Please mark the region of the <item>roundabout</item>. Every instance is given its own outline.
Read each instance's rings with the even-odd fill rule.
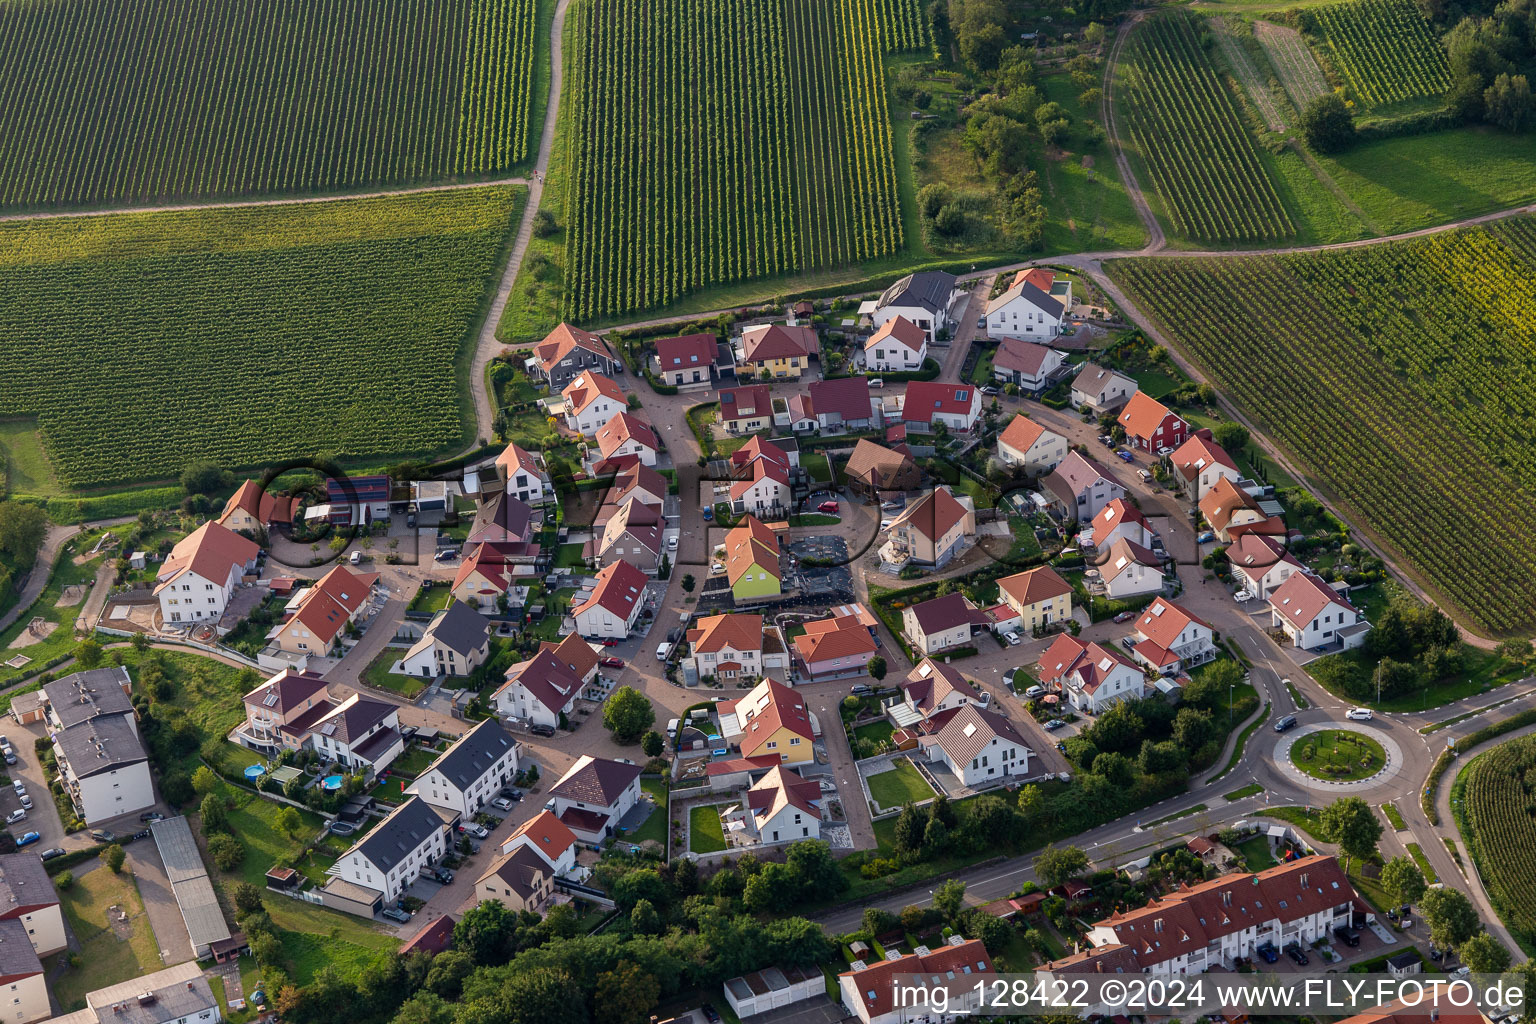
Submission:
[[[1403,767],[1404,759],[1399,745],[1386,732],[1343,723],[1323,722],[1299,727],[1281,738],[1273,750],[1270,760],[1274,767],[1295,782],[1310,789],[1336,792],[1373,788],[1395,776]]]

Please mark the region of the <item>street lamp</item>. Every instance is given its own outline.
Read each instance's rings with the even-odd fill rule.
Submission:
[[[1235,684],[1229,684],[1229,723],[1234,719]]]

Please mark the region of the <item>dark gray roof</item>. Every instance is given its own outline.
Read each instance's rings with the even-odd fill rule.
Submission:
[[[426,771],[439,771],[453,785],[461,791],[466,790],[499,760],[516,747],[516,741],[495,718],[484,720],[466,733],[435,761]]]
[[[1029,282],[1025,281],[1018,290],[1019,296],[1048,315],[1056,318],[1060,318],[1065,306],[1058,300]]]
[[[41,860],[29,850],[0,856],[0,913],[14,913],[30,907],[54,905],[59,903],[59,898]]]
[[[343,858],[355,851],[361,854],[381,872],[386,874],[436,833],[445,828],[444,822],[430,806],[418,798],[412,797],[402,804],[361,840]]]
[[[10,977],[39,974],[42,970],[42,966],[29,938],[27,927],[19,918],[0,919],[0,976]]]
[[[550,790],[550,795],[598,806],[609,807],[617,803],[625,790],[641,773],[641,769],[634,765],[606,759],[583,755]]]
[[[142,744],[125,714],[119,714],[91,719],[54,733],[55,741],[77,778],[84,778],[147,760]]]
[[[197,961],[189,961],[154,973],[134,978],[88,993],[86,999],[98,1020],[115,1024],[166,1024],[218,1005]],[[145,994],[152,996],[145,1002]]]
[[[395,710],[395,705],[360,697],[355,701],[326,718],[316,731],[332,740],[350,745]]]
[[[196,954],[203,955],[212,944],[230,939],[231,932],[216,896],[186,817],[178,815],[152,824],[151,831]]]
[[[132,711],[131,700],[121,687],[129,679],[127,670],[122,665],[73,673],[44,685],[43,691],[61,725],[66,728],[94,717]]]
[[[878,303],[879,307],[893,306],[922,307],[937,315],[947,309],[950,296],[955,289],[956,279],[954,275],[936,271],[912,273],[899,280],[885,290]]]
[[[186,879],[208,875],[187,819],[183,816],[178,816],[151,823],[151,831],[169,881],[174,884]]]
[[[482,501],[477,508],[473,530],[478,531],[491,526],[498,526],[514,536],[522,537],[536,517],[535,510],[520,499],[508,496],[504,491],[498,490],[488,499]]]
[[[426,634],[462,656],[478,651],[486,642],[489,630],[489,623],[480,613],[467,604],[455,601],[436,616],[427,628]]]

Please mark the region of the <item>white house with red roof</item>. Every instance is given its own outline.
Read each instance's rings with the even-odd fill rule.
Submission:
[[[578,838],[551,810],[543,810],[539,814],[520,825],[500,847],[501,854],[510,853],[522,845],[536,852],[549,867],[553,874],[560,877],[575,876],[579,873],[576,860]]]
[[[256,571],[261,548],[254,542],[211,520],[205,523],[175,545],[158,570],[153,594],[158,600],[163,624],[168,627],[222,618],[229,601],[245,575]]]
[[[883,704],[886,714],[898,728],[910,728],[972,702],[975,692],[970,681],[955,667],[924,657],[908,674],[900,685],[901,695],[884,699]]]
[[[867,627],[854,615],[843,615],[804,623],[804,632],[792,641],[795,665],[802,678],[814,681],[866,674],[869,660],[878,650],[877,642]]]
[[[663,384],[678,387],[688,387],[692,385],[707,385],[711,380],[718,351],[718,338],[712,334],[692,334],[656,340],[655,345],[659,376]]]
[[[547,381],[552,392],[560,392],[577,375],[587,370],[609,375],[622,372],[622,362],[612,347],[598,335],[561,323],[541,342],[534,347],[532,356],[525,365],[530,373]]]
[[[1164,583],[1163,560],[1147,547],[1121,537],[1106,549],[1099,549],[1100,555],[1095,564],[1101,575],[1107,596],[1116,601],[1160,591]]]
[[[312,585],[291,598],[284,609],[284,619],[270,630],[266,637],[270,646],[287,653],[306,656],[325,656],[338,644],[344,630],[355,623],[362,613],[380,578],[378,573],[356,573],[343,565],[336,565]]]
[[[1070,292],[1065,302],[1051,295],[1054,275],[1043,268],[1033,268],[1016,275],[1010,286],[987,303],[985,314],[987,336],[994,339],[1025,338],[1048,340],[1059,334],[1069,311]]]
[[[1132,650],[1135,659],[1163,676],[1181,673],[1214,659],[1218,653],[1214,643],[1214,632],[1209,625],[1183,608],[1160,596],[1137,617],[1133,632],[1136,643]]]
[[[641,799],[640,767],[628,763],[582,755],[550,789],[549,794],[554,803],[553,812],[580,841],[598,843],[613,835],[624,817]]]
[[[542,504],[555,496],[551,480],[540,456],[527,451],[514,442],[510,442],[496,459],[495,464],[504,494],[530,505]]]
[[[896,317],[904,318],[923,330],[930,345],[936,343],[938,332],[947,330],[954,323],[951,311],[967,293],[958,287],[955,276],[941,271],[919,271],[903,277],[887,288],[876,301],[860,305],[860,315],[868,314],[877,330]]]
[[[1292,575],[1269,595],[1273,627],[1283,631],[1296,648],[1311,651],[1334,646],[1347,650],[1361,646],[1371,626],[1343,594],[1311,572],[1303,571]]]
[[[910,1024],[924,1015],[925,1008],[898,1003],[898,988],[903,985],[910,986],[913,977],[923,978],[932,987],[945,989],[948,1012],[961,1019],[980,1005],[979,985],[990,985],[995,976],[991,958],[979,939],[964,940],[956,934],[943,946],[933,949],[922,945],[911,953],[873,962],[855,961],[849,970],[838,975],[838,985],[843,1007],[863,1024]]]
[[[1104,506],[1093,519],[1089,527],[1079,532],[1079,544],[1106,549],[1121,539],[1146,547],[1151,547],[1156,534],[1141,511],[1124,499],[1115,499]]]
[[[808,399],[819,430],[829,431],[870,429],[880,424],[881,416],[878,410],[879,402],[872,400],[867,377],[847,377],[812,382],[808,386]]]
[[[952,432],[967,433],[972,430],[981,415],[982,401],[980,390],[972,385],[938,381],[912,381],[907,386],[902,406],[902,419],[907,428],[928,431],[941,422]]]
[[[794,765],[814,761],[814,741],[819,729],[803,698],[793,689],[768,677],[739,699],[720,701],[717,706],[722,736],[728,745],[737,748],[742,756],[748,758],[770,754],[777,755],[782,763]]]
[[[819,782],[805,779],[794,769],[780,764],[772,767],[748,789],[741,803],[722,814],[722,826],[728,838],[735,844],[754,843],[768,845],[820,838],[821,795]]]
[[[952,712],[938,729],[919,737],[919,746],[931,761],[944,766],[966,786],[974,789],[1030,775],[1029,760],[1032,754],[1024,739],[1010,719],[1003,714],[983,709],[972,703],[966,703]]]
[[[791,459],[785,451],[773,442],[755,436],[730,456],[734,478],[730,492],[734,513],[751,513],[761,518],[769,514],[777,514],[788,508],[794,499],[790,478]]]
[[[593,458],[589,452],[589,464],[593,465],[626,456],[636,456],[641,464],[648,466],[656,465],[661,443],[653,427],[647,422],[629,411],[615,413],[596,433],[597,457]]]
[[[504,682],[492,698],[498,715],[540,726],[557,727],[562,715],[570,715],[582,688],[595,680],[599,665],[599,657],[588,643],[572,633],[558,643],[544,642],[533,656],[508,668]]]
[[[1075,710],[1099,714],[1119,701],[1142,698],[1146,691],[1145,676],[1142,670],[1114,651],[1096,642],[1086,642],[1062,632],[1041,657],[1038,667],[1041,684],[1061,692]]]
[[[889,319],[866,340],[864,347],[866,368],[871,372],[914,372],[920,369],[928,354],[928,340],[924,331],[910,320],[898,315]]]
[[[1212,440],[1209,430],[1198,430],[1170,456],[1175,477],[1187,500],[1197,503],[1223,478],[1235,483],[1242,479],[1242,475],[1231,455]]]
[[[1282,518],[1267,516],[1253,495],[1230,479],[1224,477],[1217,480],[1198,503],[1198,509],[1218,540],[1230,542],[1247,533],[1259,533],[1283,537],[1287,532]]]
[[[996,444],[998,457],[1006,466],[1022,468],[1029,475],[1036,476],[1052,472],[1066,457],[1070,447],[1065,437],[1045,427],[1021,413],[1015,416],[999,435]]]
[[[700,679],[711,679],[730,685],[763,676],[763,616],[751,613],[725,613],[700,618],[685,636],[690,648],[689,660]]]
[[[810,359],[819,355],[819,340],[814,328],[802,325],[760,324],[743,329],[738,342],[738,372],[741,377],[800,377],[809,366]]]
[[[227,502],[217,522],[229,529],[237,531],[244,530],[254,534],[265,530],[273,524],[288,524],[292,522],[296,500],[290,496],[274,494],[259,484],[256,480],[245,480]]]
[[[719,389],[719,401],[718,422],[731,434],[753,433],[771,428],[774,424],[774,414],[769,386],[764,384]]]
[[[595,437],[601,427],[619,413],[627,410],[627,396],[613,380],[599,373],[587,371],[575,376],[561,393],[564,400],[564,421],[568,429],[587,437]]]
[[[619,504],[615,512],[603,522],[595,537],[584,546],[583,554],[594,568],[601,568],[622,559],[650,574],[658,571],[664,548],[665,520],[661,505],[644,503],[637,497],[632,497]]]
[[[968,496],[957,497],[945,486],[937,486],[907,507],[892,521],[879,554],[883,561],[895,565],[909,564],[940,569],[949,563],[975,539],[977,529],[975,512]]]
[[[1051,384],[1053,377],[1065,362],[1065,354],[1046,345],[1015,338],[1003,338],[993,356],[993,378],[1002,384],[1014,384],[1022,391],[1033,394],[1043,391]]]
[[[1105,467],[1074,450],[1069,450],[1066,456],[1041,483],[1041,493],[1047,496],[1055,508],[1069,520],[1090,521],[1112,500],[1126,498],[1126,489],[1111,476]]]
[[[581,636],[596,639],[623,639],[628,637],[643,608],[643,595],[648,581],[645,572],[621,559],[605,567],[597,575],[597,582],[587,597],[574,606],[571,613]]]
[[[991,619],[960,592],[953,592],[947,595],[910,605],[902,610],[904,635],[915,651],[925,654],[932,654],[969,643],[975,627],[990,627]]]
[[[1189,424],[1144,392],[1138,391],[1129,398],[1117,419],[1118,424],[1124,429],[1129,444],[1144,451],[1160,455],[1170,454],[1186,441],[1190,433]]]
[[[1258,533],[1244,533],[1234,539],[1227,552],[1232,574],[1248,592],[1265,601],[1273,592],[1294,574],[1305,572],[1305,567],[1285,547],[1277,538]]]

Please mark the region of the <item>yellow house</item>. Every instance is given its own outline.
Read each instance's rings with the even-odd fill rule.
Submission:
[[[792,765],[814,761],[814,726],[805,702],[793,689],[772,679],[765,679],[743,698],[717,703],[723,735],[727,743],[738,748],[742,756],[777,755],[782,763]]]
[[[750,327],[743,331],[740,345],[739,370],[748,377],[799,378],[809,366],[809,359],[819,354],[819,343],[815,331],[809,327],[773,324]]]
[[[1072,616],[1072,587],[1049,566],[1042,566],[1025,572],[998,579],[1000,600],[1020,616],[1022,629],[1032,632],[1047,625],[1064,621]]]

